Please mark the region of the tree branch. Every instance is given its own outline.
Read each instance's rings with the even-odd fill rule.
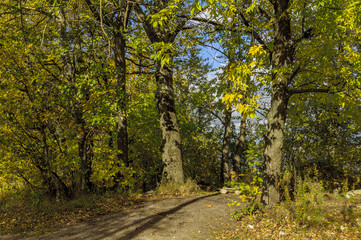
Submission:
[[[250,34],[261,44],[262,44],[267,52],[271,53],[271,51],[268,47],[265,42],[258,33],[252,30],[253,31],[251,31],[247,30],[249,31],[245,31]],[[246,19],[246,18],[240,11],[239,14],[243,21],[245,26],[248,28],[250,27],[250,21]]]
[[[304,39],[309,39],[313,37],[315,35],[312,32],[314,28],[310,28],[308,29],[302,33],[302,35],[294,41],[294,45],[296,45],[296,44]]]
[[[259,6],[258,7],[258,8],[262,16],[264,16],[266,19],[271,20],[272,18],[264,9]]]
[[[154,75],[154,72],[148,72],[140,71],[137,71],[133,72],[127,72],[128,75],[139,75],[143,74],[150,75]]]
[[[220,30],[224,30],[225,29],[225,25],[219,22],[213,20],[197,17],[192,17],[188,19],[191,20],[192,20],[205,23],[212,25],[216,27],[220,27],[219,31]]]
[[[289,90],[289,94],[291,95],[295,94],[310,93],[326,93],[330,92],[330,88],[324,89],[311,88],[309,89],[295,89]]]
[[[295,77],[296,77],[299,72],[300,72],[301,68],[299,65],[295,70],[296,71],[293,71],[288,81],[288,83],[291,83]]]
[[[111,26],[113,26],[113,22],[107,17],[102,14],[100,14],[95,6],[91,1],[92,0],[85,0],[86,3],[88,7],[96,19],[100,22],[104,21],[105,24],[110,27]]]
[[[209,113],[218,119],[222,124],[223,125],[225,125],[225,123],[222,117],[220,116],[219,115],[219,114],[215,112],[210,109],[207,109]]]
[[[149,38],[152,43],[159,42],[160,42],[160,39],[154,28],[152,27],[150,23],[147,19],[147,17],[138,3],[135,3],[134,6],[135,13],[138,19],[141,23],[142,24],[145,31]]]
[[[126,60],[130,61],[130,62],[139,67],[146,67],[150,68],[151,67],[155,65],[153,64],[149,65],[145,65],[137,63],[133,60],[134,59],[128,58],[126,56]]]

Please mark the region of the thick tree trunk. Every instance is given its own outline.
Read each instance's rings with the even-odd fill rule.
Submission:
[[[156,74],[157,90],[156,96],[158,109],[160,118],[160,126],[162,133],[162,140],[160,148],[163,165],[163,181],[170,181],[178,183],[184,183],[183,165],[181,147],[181,138],[178,125],[178,121],[176,115],[173,84],[173,75],[171,67],[166,65],[165,64],[162,68],[158,62],[158,70]]]
[[[288,84],[291,79],[291,65],[293,61],[294,48],[294,44],[291,37],[291,22],[288,11],[290,0],[277,0],[273,2],[275,14],[274,21],[274,47],[271,58],[272,68],[276,70],[273,76],[273,81],[271,101],[271,107],[267,116],[268,122],[268,129],[265,146],[264,155],[263,190],[262,197],[262,203],[268,207],[272,207],[279,203],[280,199],[280,191],[279,187],[282,159],[282,152],[284,137],[284,128],[287,112],[287,106],[289,97],[288,88]]]
[[[242,165],[245,169],[246,167],[244,162],[242,162],[242,159],[244,159],[245,149],[246,128],[246,114],[243,114],[241,117],[240,128],[240,134],[238,139],[237,140],[236,144],[235,153],[233,161],[233,169],[236,175],[236,181],[239,181],[240,179],[240,174],[244,173],[243,172],[242,169]]]
[[[157,63],[157,70],[155,75],[157,86],[156,100],[160,118],[160,126],[162,133],[162,140],[160,148],[163,167],[163,181],[170,181],[178,183],[184,183],[183,162],[181,150],[181,138],[178,125],[178,121],[176,116],[174,95],[173,82],[173,71],[170,64],[161,65],[160,60]],[[145,31],[151,43],[173,43],[176,37],[186,23],[186,19],[179,19],[176,26],[171,28],[167,27],[163,28],[153,27],[149,19],[143,11],[142,7],[138,4],[134,4],[135,13],[138,19],[142,24]],[[166,7],[167,1],[164,1],[162,7]],[[159,11],[159,4],[153,9]],[[172,56],[172,52],[167,52],[168,56]],[[167,22],[164,26],[168,26]]]
[[[224,183],[229,181],[230,179],[229,166],[229,158],[230,140],[232,132],[231,128],[231,124],[232,110],[230,109],[226,109],[225,112],[224,130],[223,143],[222,149],[221,168],[221,184],[225,184]]]
[[[114,50],[115,60],[115,64],[117,71],[117,108],[118,106],[117,113],[117,148],[119,152],[118,155],[118,160],[124,163],[128,168],[130,164],[128,154],[128,141],[127,118],[127,104],[126,79],[126,61],[125,54],[126,42],[122,30],[117,30],[119,31],[114,33],[114,41],[115,45]]]
[[[282,153],[284,137],[284,126],[286,119],[286,114],[287,108],[288,98],[283,86],[278,84],[275,84],[272,89],[272,93],[271,108],[267,116],[268,122],[268,129],[265,146],[264,155],[263,187],[262,202],[269,207],[272,207],[279,203],[280,199],[280,191],[279,187],[282,159]]]

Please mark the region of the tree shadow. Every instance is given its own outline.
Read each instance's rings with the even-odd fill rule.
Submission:
[[[121,240],[127,240],[131,239],[135,237],[145,230],[152,227],[153,226],[167,216],[168,216],[175,213],[186,206],[196,202],[202,199],[217,195],[220,193],[215,193],[215,194],[199,197],[186,202],[179,205],[171,209],[148,217],[139,221],[137,221],[133,224],[137,224],[141,222],[144,222],[141,226],[130,232],[124,236],[117,239]]]
[[[137,208],[129,211],[124,211],[114,214],[96,217],[89,221],[62,228],[58,231],[44,235],[35,237],[30,237],[25,235],[11,236],[0,236],[0,239],[26,239],[30,240],[41,239],[58,239],[69,240],[86,239],[90,240],[111,239],[127,240],[135,238],[144,231],[151,228],[158,229],[156,224],[167,217],[176,213],[183,208],[203,199],[219,195],[219,193],[212,194],[194,198],[180,204],[168,210],[151,215],[148,213],[153,209],[148,206],[152,202],[147,202],[142,205],[138,205]],[[184,199],[180,199],[182,202]]]

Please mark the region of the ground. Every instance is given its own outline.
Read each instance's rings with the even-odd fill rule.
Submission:
[[[73,240],[84,239],[93,240],[108,239],[126,240],[130,239],[143,240],[197,239],[201,240],[212,239],[217,239],[215,232],[224,231],[234,231],[237,227],[237,222],[231,217],[237,207],[227,205],[232,201],[240,198],[233,194],[208,194],[190,197],[174,198],[157,198],[146,201],[131,207],[125,208],[119,212],[108,215],[99,216],[90,220],[60,228],[44,235],[36,236],[32,236],[21,234],[16,236],[12,235],[0,236],[0,239],[27,239],[31,240],[40,239],[52,239]]]

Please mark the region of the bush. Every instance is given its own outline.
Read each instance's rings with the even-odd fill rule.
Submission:
[[[200,188],[194,180],[189,179],[188,178],[184,184],[178,184],[173,182],[161,183],[156,190],[156,192],[162,195],[171,195],[182,196],[186,196],[198,193],[201,191]]]

